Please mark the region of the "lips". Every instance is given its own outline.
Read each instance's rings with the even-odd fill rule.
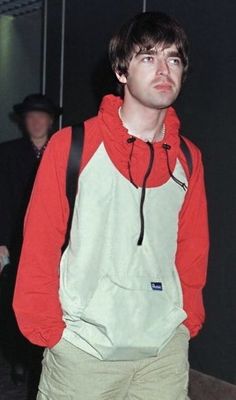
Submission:
[[[159,90],[169,90],[173,87],[169,84],[167,83],[164,83],[160,84],[162,83],[155,85],[154,87]]]

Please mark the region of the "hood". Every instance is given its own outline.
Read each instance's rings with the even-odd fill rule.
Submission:
[[[111,160],[122,175],[130,180],[128,164],[132,150],[132,158],[130,167],[132,171],[132,177],[134,182],[137,186],[142,187],[145,174],[149,163],[150,153],[147,143],[140,139],[136,138],[135,142],[131,143],[127,140],[132,137],[123,125],[118,113],[119,107],[123,105],[123,100],[119,97],[112,95],[108,95],[103,98],[99,112],[99,119],[101,126],[101,131],[105,148]],[[155,187],[164,184],[170,177],[170,175],[167,164],[165,151],[162,147],[164,143],[168,144],[170,148],[168,152],[169,156],[169,165],[172,172],[174,170],[179,149],[179,136],[180,122],[174,109],[169,106],[165,120],[165,126],[166,130],[164,139],[162,141],[153,143],[154,153],[154,160],[151,172],[146,183],[146,187]]]

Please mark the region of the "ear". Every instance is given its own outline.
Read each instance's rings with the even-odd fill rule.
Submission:
[[[118,72],[114,73],[116,74],[116,76],[120,83],[124,84],[127,83],[127,79],[125,75],[123,74],[119,74]]]

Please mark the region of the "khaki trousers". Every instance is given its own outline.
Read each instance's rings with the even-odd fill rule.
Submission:
[[[62,338],[59,343],[51,349],[46,349],[44,353],[43,366],[37,400],[185,400],[189,399],[187,394],[189,373],[188,352],[189,334],[187,328],[181,325],[172,339],[156,357],[148,358],[136,361],[102,361],[82,351]]]

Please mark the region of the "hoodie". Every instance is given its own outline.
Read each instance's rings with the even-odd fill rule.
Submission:
[[[166,131],[163,141],[151,145],[132,137],[123,126],[117,112],[123,101],[119,98],[109,95],[104,98],[97,116],[85,122],[85,139],[70,242],[61,258],[61,250],[64,240],[69,212],[65,189],[66,169],[71,139],[71,128],[65,128],[51,139],[41,163],[25,219],[24,240],[14,296],[14,308],[20,329],[29,340],[38,345],[52,347],[59,341],[62,336],[92,354],[91,348],[98,344],[93,354],[102,359],[124,359],[129,349],[131,358],[135,357],[141,342],[144,356],[148,356],[159,350],[173,335],[177,326],[183,321],[193,337],[197,334],[204,321],[204,308],[202,298],[202,290],[205,284],[209,243],[208,236],[207,211],[201,155],[197,147],[186,139],[193,158],[193,172],[190,179],[186,160],[180,149],[179,120],[173,108],[168,108],[165,121]],[[159,314],[157,326],[151,324],[150,318],[146,326],[142,316],[149,310],[153,320]],[[127,340],[131,327],[125,328],[130,317],[136,329],[131,342]],[[126,313],[126,308],[118,312],[125,292],[129,294],[126,304],[131,305]],[[113,335],[118,330],[117,321],[122,319],[126,322],[121,325],[125,335]],[[116,343],[115,350],[109,345],[115,338]],[[92,337],[90,348],[83,346]],[[140,336],[141,330],[148,333]],[[105,296],[108,292],[113,294],[109,297]],[[187,190],[178,183],[185,184]],[[155,341],[159,343],[155,349]]]

